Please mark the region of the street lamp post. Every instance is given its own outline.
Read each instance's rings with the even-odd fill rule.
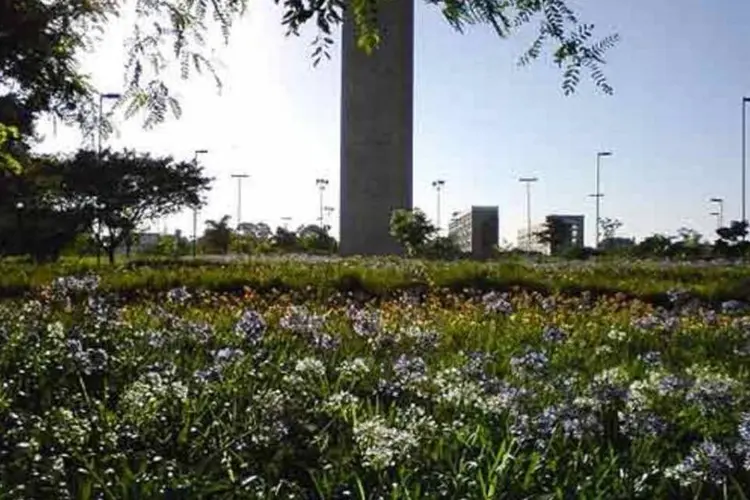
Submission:
[[[713,197],[709,201],[718,205],[717,218],[718,227],[723,227],[724,199],[717,197]]]
[[[197,256],[197,227],[198,209],[198,205],[193,206],[192,237],[192,256],[194,260]],[[205,149],[198,149],[194,151],[194,156],[193,161],[195,166],[198,167],[198,156],[201,154],[207,154],[209,150]]]
[[[334,207],[330,206],[326,206],[325,205],[324,210],[327,215],[327,217],[329,220],[331,216],[334,211]],[[327,224],[323,226],[324,231],[325,230],[329,230],[330,228],[330,224]]]
[[[596,193],[592,196],[596,198],[596,212],[595,216],[596,232],[595,230],[596,238],[596,247],[598,248],[600,240],[600,206],[603,195],[600,190],[600,170],[601,158],[611,156],[614,154],[610,151],[605,151],[603,152],[597,152],[596,163],[596,177],[595,181],[596,185]]]
[[[713,212],[710,212],[709,215],[716,217],[717,223],[717,229],[719,229],[722,227],[721,218],[721,213],[717,211]]]
[[[747,221],[746,214],[746,159],[747,155],[746,150],[746,138],[747,134],[746,129],[746,104],[750,101],[750,97],[742,97],[742,155],[741,196],[742,220],[743,222]]]
[[[285,216],[281,218],[281,219],[284,224],[284,229],[288,229],[289,223],[291,222],[292,218],[288,216]]]
[[[444,185],[445,185],[445,181],[441,179],[437,179],[432,182],[433,189],[435,187],[437,198],[437,204],[436,223],[439,234],[441,225],[441,191]]]
[[[102,142],[103,107],[104,99],[116,100],[121,98],[121,94],[117,93],[99,93],[99,100],[97,126],[97,163],[101,168]],[[97,265],[101,265],[101,220],[98,220],[97,235]]]
[[[538,181],[538,177],[519,177],[519,182],[525,183],[526,187],[526,205],[527,227],[527,234],[526,249],[528,253],[531,249],[531,184]]]
[[[238,190],[237,213],[237,227],[239,231],[241,221],[241,214],[242,192],[242,180],[251,177],[247,174],[231,174],[231,178],[236,178],[238,182]]]
[[[321,229],[324,225],[324,192],[329,182],[326,178],[317,178],[315,182],[319,190],[319,218]]]

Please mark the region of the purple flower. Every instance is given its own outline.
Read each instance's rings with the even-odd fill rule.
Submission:
[[[724,314],[741,314],[747,312],[748,308],[747,304],[741,301],[737,300],[729,300],[721,303],[721,309]]]
[[[298,334],[309,334],[320,330],[324,327],[325,321],[323,317],[318,315],[312,314],[305,306],[291,306],[280,320],[280,325],[282,328]]]
[[[520,356],[512,357],[510,363],[512,371],[519,375],[534,374],[541,374],[546,370],[548,363],[548,358],[543,352],[537,351],[528,351]]]
[[[716,485],[720,485],[725,481],[727,473],[732,470],[732,462],[726,450],[713,441],[704,441],[698,445],[693,447],[688,456],[680,463],[667,471],[667,476],[676,479],[681,485],[686,486],[701,482],[707,482]]]
[[[314,332],[311,337],[311,343],[313,347],[323,350],[328,351],[335,350],[340,344],[339,339],[327,333],[323,332]]]
[[[565,341],[569,335],[561,329],[554,326],[549,326],[543,330],[542,337],[545,342],[552,343],[561,343]]]
[[[649,351],[639,355],[638,358],[645,364],[650,367],[655,367],[661,363],[661,353],[657,351]]]
[[[421,357],[408,357],[402,354],[395,362],[393,366],[394,374],[396,378],[402,385],[406,385],[418,381],[422,379],[426,373],[426,365],[424,361]]]
[[[732,406],[734,402],[734,385],[731,380],[722,378],[699,378],[686,394],[686,401],[697,405],[702,414],[707,415],[723,409]]]
[[[185,286],[173,289],[167,292],[167,299],[171,302],[182,304],[186,302],[191,298],[191,294],[190,294]]]
[[[238,349],[229,347],[225,347],[218,350],[213,353],[215,363],[220,365],[229,363],[243,356],[245,352],[241,349]]]
[[[267,328],[267,326],[261,315],[256,312],[251,310],[247,310],[242,315],[240,319],[235,326],[235,332],[239,335],[243,336],[248,343],[255,344],[261,340]]]
[[[380,316],[378,312],[358,309],[350,312],[350,318],[352,319],[353,329],[355,333],[361,337],[376,337],[382,330]]]
[[[503,296],[498,296],[496,293],[492,292],[485,295],[482,299],[486,311],[493,314],[501,314],[508,315],[513,313],[513,305]]]

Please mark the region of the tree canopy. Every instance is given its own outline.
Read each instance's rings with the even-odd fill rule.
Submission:
[[[67,204],[92,213],[96,222],[106,230],[106,236],[96,231],[96,240],[107,252],[112,262],[116,248],[122,244],[141,223],[176,213],[187,207],[201,206],[202,202],[201,195],[210,188],[211,179],[202,175],[202,168],[193,162],[176,162],[170,157],[159,157],[127,151],[120,153],[104,150],[99,161],[96,152],[82,150],[72,157],[61,160],[57,165],[63,180],[62,197]]]
[[[0,0],[0,80],[7,95],[14,95],[32,118],[41,113],[50,113],[64,120],[78,123],[89,133],[97,126],[97,92],[79,66],[80,54],[94,48],[110,22],[132,7],[136,17],[132,35],[126,43],[127,61],[124,71],[126,87],[119,105],[124,107],[128,117],[144,110],[144,126],[150,127],[171,115],[180,116],[180,107],[165,79],[166,70],[176,64],[184,80],[196,72],[208,72],[221,84],[208,53],[206,37],[210,27],[218,27],[227,42],[234,22],[245,14],[248,0],[134,0],[127,2],[112,0]],[[564,0],[425,0],[441,10],[448,23],[461,33],[472,25],[489,25],[500,38],[506,38],[524,25],[537,24],[537,35],[528,50],[519,56],[519,64],[525,65],[538,58],[546,47],[552,50],[554,62],[563,69],[562,86],[566,94],[574,92],[583,71],[587,71],[597,87],[606,93],[613,92],[602,71],[605,52],[618,41],[617,33],[594,39],[594,25],[582,22]],[[299,0],[274,0],[281,8],[281,23],[287,28],[287,35],[299,35],[303,26],[312,25],[316,32],[312,40],[312,57],[315,64],[328,55],[334,41],[332,36],[347,12],[353,20],[361,49],[368,52],[377,48],[386,30],[379,22],[378,13],[382,0],[320,0],[316,2]],[[0,118],[0,162],[4,161],[2,141],[7,142],[10,124]]]

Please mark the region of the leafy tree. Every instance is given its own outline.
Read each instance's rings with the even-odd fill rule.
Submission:
[[[298,248],[299,242],[297,234],[283,227],[277,227],[276,231],[273,237],[273,244],[275,248],[285,251],[293,251]]]
[[[201,167],[192,162],[176,162],[170,157],[153,157],[147,154],[138,154],[133,151],[118,153],[105,150],[99,161],[95,152],[81,150],[72,157],[56,161],[62,175],[65,204],[92,212],[98,224],[107,234],[96,231],[96,241],[106,252],[110,262],[114,262],[116,249],[125,242],[141,223],[176,213],[186,207],[198,206],[202,203],[201,195],[210,188],[211,179],[203,176]]]
[[[238,231],[243,234],[250,236],[259,242],[268,241],[273,237],[273,232],[268,224],[261,222],[256,223],[241,223],[238,228]]]
[[[655,234],[645,238],[641,242],[636,245],[635,252],[638,256],[645,257],[653,256],[654,257],[669,257],[672,252],[672,243],[673,237],[659,234]]]
[[[532,235],[539,243],[549,246],[551,254],[556,255],[560,253],[565,247],[571,236],[571,226],[560,219],[553,217],[548,217],[545,222],[541,230]]]
[[[0,80],[19,95],[25,109],[34,114],[50,112],[64,120],[79,122],[87,132],[96,128],[97,94],[78,64],[80,54],[96,46],[100,33],[131,4],[109,0],[71,1],[67,0],[3,0],[0,4]],[[207,33],[218,26],[226,43],[235,21],[245,13],[248,0],[135,0],[135,24],[126,48],[125,87],[122,103],[129,117],[143,110],[145,127],[153,126],[170,114],[180,116],[180,106],[163,78],[176,63],[181,76],[185,80],[195,73],[209,72],[220,85],[205,43]],[[587,71],[597,87],[606,93],[613,92],[602,71],[605,52],[617,43],[616,33],[597,40],[593,35],[594,26],[580,21],[565,0],[426,0],[441,10],[447,22],[459,32],[474,24],[489,25],[500,38],[506,38],[522,26],[537,23],[538,31],[530,47],[519,59],[519,65],[525,65],[540,57],[545,46],[553,49],[552,60],[563,69],[563,88],[566,94],[574,92],[583,71]],[[297,0],[273,0],[282,6],[281,16],[288,35],[298,35],[306,24],[314,23],[313,58],[315,64],[329,55],[335,29],[341,24],[346,10],[354,23],[359,47],[366,52],[374,51],[388,31],[379,15],[380,0],[301,2]]]
[[[413,257],[419,254],[424,248],[430,238],[437,232],[437,228],[429,221],[425,213],[418,208],[412,210],[404,209],[394,210],[391,216],[390,225],[390,233],[404,248],[408,256]]]
[[[306,225],[297,232],[300,247],[304,250],[331,253],[335,252],[337,248],[337,243],[335,239],[329,235],[327,229],[316,225]]]
[[[748,233],[748,221],[731,221],[729,226],[717,229],[717,233],[719,237],[715,244],[714,250],[717,255],[725,257],[740,257],[747,254],[750,250],[750,242],[746,241]]]
[[[224,254],[228,253],[232,236],[232,231],[229,225],[230,215],[225,215],[217,221],[213,220],[205,220],[206,228],[203,237],[203,244],[206,248],[208,252],[218,252]]]
[[[747,237],[748,231],[748,221],[731,221],[729,226],[720,228],[716,231],[720,239],[730,243],[735,243],[739,240],[743,240]]]
[[[612,218],[602,218],[599,223],[602,233],[604,240],[611,240],[615,238],[617,230],[622,227],[623,224],[620,220]]]
[[[156,255],[170,257],[175,257],[186,254],[188,253],[189,243],[178,231],[175,235],[167,234],[159,236],[156,245],[152,252]]]
[[[423,255],[428,258],[443,260],[454,260],[463,256],[464,254],[453,237],[439,236],[428,241],[423,249]]]
[[[37,261],[49,261],[57,259],[65,247],[71,245],[90,225],[92,213],[79,207],[67,206],[61,202],[63,195],[61,190],[62,178],[61,173],[40,162],[30,163],[22,172],[0,171],[0,253],[30,255]]]

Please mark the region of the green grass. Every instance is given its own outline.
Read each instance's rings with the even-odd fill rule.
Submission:
[[[202,262],[161,260],[97,266],[93,260],[65,261],[57,264],[36,266],[14,262],[0,262],[0,297],[19,297],[51,282],[55,277],[91,273],[101,276],[103,289],[131,295],[142,291],[165,291],[178,286],[224,292],[240,292],[246,287],[259,291],[276,290],[302,292],[313,289],[316,295],[338,292],[352,292],[378,297],[387,297],[405,290],[457,290],[470,289],[504,291],[518,289],[577,295],[585,291],[597,295],[612,295],[620,293],[652,302],[663,303],[669,290],[684,290],[705,301],[715,302],[731,299],[747,300],[750,296],[750,269],[738,266],[663,265],[655,263],[621,262],[554,264],[539,265],[514,261],[492,263],[458,262],[454,263],[409,261],[394,259],[350,259],[338,261],[306,263],[298,261],[270,260],[223,264]]]

